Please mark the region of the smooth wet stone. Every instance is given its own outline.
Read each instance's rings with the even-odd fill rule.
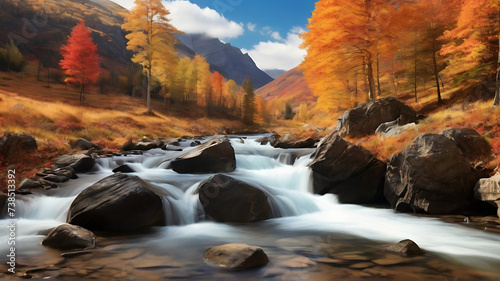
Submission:
[[[349,267],[353,269],[363,269],[372,267],[376,264],[370,262],[366,262],[364,263],[357,263],[350,266]]]
[[[222,269],[241,270],[264,266],[268,264],[269,260],[262,248],[243,244],[227,244],[224,245],[213,247],[207,250],[204,256],[205,261],[213,264]]]
[[[417,256],[422,255],[425,253],[420,248],[414,241],[407,239],[406,239],[388,247],[387,250],[391,252],[397,253],[404,256]]]
[[[315,265],[316,263],[308,258],[304,257],[296,257],[291,259],[279,262],[278,265],[281,266],[289,268],[307,268]]]
[[[53,229],[45,238],[42,242],[42,245],[53,248],[58,249],[64,250],[71,249],[80,249],[93,248],[95,245],[95,235],[90,231],[82,227],[74,225],[67,224],[63,224]]]

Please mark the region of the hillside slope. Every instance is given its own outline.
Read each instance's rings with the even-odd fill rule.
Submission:
[[[256,91],[256,95],[263,97],[265,100],[269,101],[275,99],[282,99],[292,105],[292,107],[296,107],[305,102],[309,104],[317,102],[317,98],[312,93],[306,82],[303,73],[297,68],[295,68],[282,75],[272,82],[260,88]]]
[[[111,69],[122,67],[129,64],[131,55],[126,49],[125,32],[120,28],[123,21],[121,14],[129,11],[110,0],[3,0],[0,3],[0,45],[7,44],[11,37],[26,57],[33,59],[40,59],[45,67],[58,67],[58,63],[61,58],[59,52],[71,31],[80,19],[86,20],[87,26],[91,29],[94,42],[98,45],[103,67]]]
[[[175,37],[179,39],[181,42],[195,53],[199,54],[205,57],[213,70],[219,71],[225,78],[234,80],[238,84],[241,86],[247,74],[253,83],[255,88],[259,88],[274,80],[274,79],[258,68],[255,63],[248,54],[243,54],[240,49],[232,46],[228,43],[223,43],[218,39],[199,34],[176,34]]]

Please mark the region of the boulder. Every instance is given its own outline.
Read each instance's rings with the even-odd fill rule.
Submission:
[[[312,138],[302,139],[298,139],[289,134],[288,134],[276,141],[273,146],[273,147],[278,148],[288,149],[295,148],[315,148],[316,142],[317,141]]]
[[[37,179],[41,178],[47,181],[55,182],[62,183],[60,182],[65,182],[71,179],[75,179],[79,177],[75,174],[75,170],[71,167],[60,167],[62,168],[57,168],[45,169],[37,173],[35,179]]]
[[[94,167],[95,163],[95,159],[91,157],[84,154],[75,154],[73,155],[63,155],[58,158],[54,161],[54,165],[59,168],[64,167],[69,167],[73,168],[76,173],[84,173],[88,172]]]
[[[212,177],[200,184],[196,192],[199,194],[199,199],[207,216],[212,219],[219,222],[251,222],[260,221],[272,218],[272,212],[267,195],[263,191],[248,184],[225,175],[220,174]]]
[[[171,166],[174,171],[181,174],[190,173],[198,174],[209,173],[232,172],[236,169],[236,161],[234,149],[232,147],[228,138],[219,138],[208,142],[193,149],[187,153],[175,159],[171,162]]]
[[[126,173],[132,173],[136,172],[136,171],[132,169],[129,165],[125,164],[123,165],[122,165],[112,170],[113,173],[119,173],[117,172]]]
[[[27,192],[29,193],[28,189],[33,189],[42,188],[48,190],[48,189],[59,188],[57,184],[51,181],[46,180],[42,178],[38,178],[38,180],[35,176],[35,178],[27,179],[24,180],[20,183],[18,191],[23,192]]]
[[[404,125],[400,125],[398,124],[398,120],[394,121],[388,122],[382,124],[377,128],[376,133],[386,138],[389,138],[397,136],[402,134],[403,132],[411,130],[415,130],[417,128],[417,124],[416,123],[412,123]]]
[[[403,125],[415,122],[417,118],[416,112],[410,107],[393,97],[385,98],[361,104],[358,106],[345,112],[343,115],[338,118],[337,131],[343,136],[347,136],[355,138],[374,134],[377,128],[384,123],[399,120],[397,125]]]
[[[265,145],[269,144],[274,147],[279,141],[281,138],[280,134],[274,133],[270,136],[268,137],[263,137],[256,140],[256,142],[260,143],[261,145]]]
[[[242,270],[264,266],[269,263],[269,258],[261,247],[250,246],[245,244],[227,244],[210,248],[205,252],[204,257],[205,261],[223,269],[234,270]]]
[[[17,161],[23,155],[37,150],[37,142],[33,137],[28,135],[24,133],[5,133],[0,140],[0,156],[6,160],[11,161]]]
[[[490,178],[480,179],[476,184],[474,190],[474,194],[475,198],[481,201],[489,203],[497,207],[496,201],[500,200],[500,174],[498,174]]]
[[[466,158],[468,160],[472,163],[476,163],[482,161],[487,163],[492,157],[492,148],[488,141],[483,137],[476,131],[472,129],[462,128],[460,129],[454,128],[446,130],[441,133],[442,134],[451,140],[455,142],[456,146],[460,149]]]
[[[0,193],[0,219],[3,219],[7,217],[7,209],[8,197],[6,194],[2,193]]]
[[[90,186],[80,193],[72,203],[69,210],[67,222],[71,224],[82,226],[90,230],[116,231],[127,230],[134,230],[152,226],[165,225],[165,216],[163,207],[162,198],[157,194],[157,190],[149,184],[139,178],[117,173],[106,178]]]
[[[403,212],[422,212],[435,215],[458,213],[470,207],[475,183],[479,180],[479,175],[469,163],[460,150],[453,141],[441,134],[423,134],[416,138],[412,144],[399,154],[392,156],[387,165],[386,180],[384,190],[384,194],[394,209]]]
[[[79,138],[73,143],[72,147],[73,149],[86,150],[95,149],[99,150],[101,149],[99,145],[96,144],[86,140],[82,138]]]
[[[46,236],[42,242],[42,245],[53,248],[63,250],[77,250],[91,248],[95,247],[95,235],[90,231],[82,227],[68,224],[64,224],[55,228]]]
[[[419,256],[424,254],[424,253],[420,248],[414,241],[407,239],[406,239],[388,247],[387,250],[404,256]]]
[[[339,202],[359,204],[384,202],[383,191],[385,171],[385,164],[381,161],[377,159],[367,150],[357,145],[351,144],[334,132],[326,137],[320,144],[310,165],[313,172],[313,185],[314,193],[322,195],[328,193],[332,193],[337,195]]]
[[[120,148],[121,151],[129,151],[134,150],[135,146],[135,145],[132,140],[128,140],[127,142],[123,144]]]

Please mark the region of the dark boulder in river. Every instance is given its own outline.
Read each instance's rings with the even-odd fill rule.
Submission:
[[[59,168],[64,167],[69,167],[73,168],[76,173],[84,173],[88,172],[94,167],[95,163],[95,159],[91,157],[84,154],[76,154],[74,155],[63,155],[58,158],[54,161],[55,166]]]
[[[326,137],[320,144],[314,156],[314,159],[310,166],[313,172],[313,177],[314,193],[322,195],[328,193],[332,193],[337,195],[339,202],[359,204],[384,202],[383,191],[385,171],[385,164],[381,161],[377,159],[367,150],[357,145],[352,144],[346,141],[336,133],[332,133]]]
[[[272,211],[266,194],[259,189],[248,184],[225,175],[220,174],[212,177],[200,184],[198,189],[199,199],[204,209],[207,216],[219,222],[249,222],[260,221],[272,218]]]
[[[379,126],[384,123],[398,120],[398,125],[403,125],[415,122],[417,118],[416,112],[410,107],[393,97],[385,98],[361,104],[358,106],[345,112],[343,115],[338,118],[337,130],[342,136],[357,137],[362,137],[374,134]]]
[[[68,224],[63,224],[53,229],[45,238],[42,242],[42,245],[53,248],[63,250],[73,250],[91,248],[95,247],[95,235],[90,231],[82,227]]]
[[[181,174],[194,173],[194,174],[213,173],[233,172],[236,168],[236,159],[234,150],[228,138],[217,138],[197,147],[185,154],[175,159],[171,162],[171,166],[174,171]]]
[[[127,230],[134,230],[151,226],[165,225],[165,217],[162,200],[158,193],[157,189],[139,178],[117,173],[98,182],[89,187],[80,193],[72,203],[68,215],[68,223],[81,226],[90,230],[114,231]]]
[[[412,144],[401,153],[391,157],[388,163],[384,193],[387,199],[397,211],[406,212],[422,212],[437,215],[458,213],[469,208],[473,198],[474,187],[479,178],[479,174],[470,164],[468,160],[453,141],[441,134],[423,134],[416,138]]]

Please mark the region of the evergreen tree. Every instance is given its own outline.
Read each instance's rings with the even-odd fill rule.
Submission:
[[[249,76],[247,75],[245,80],[243,84],[243,87],[245,92],[243,104],[243,120],[245,124],[249,125],[253,125],[254,121],[255,109],[255,97],[253,84],[250,80]]]

